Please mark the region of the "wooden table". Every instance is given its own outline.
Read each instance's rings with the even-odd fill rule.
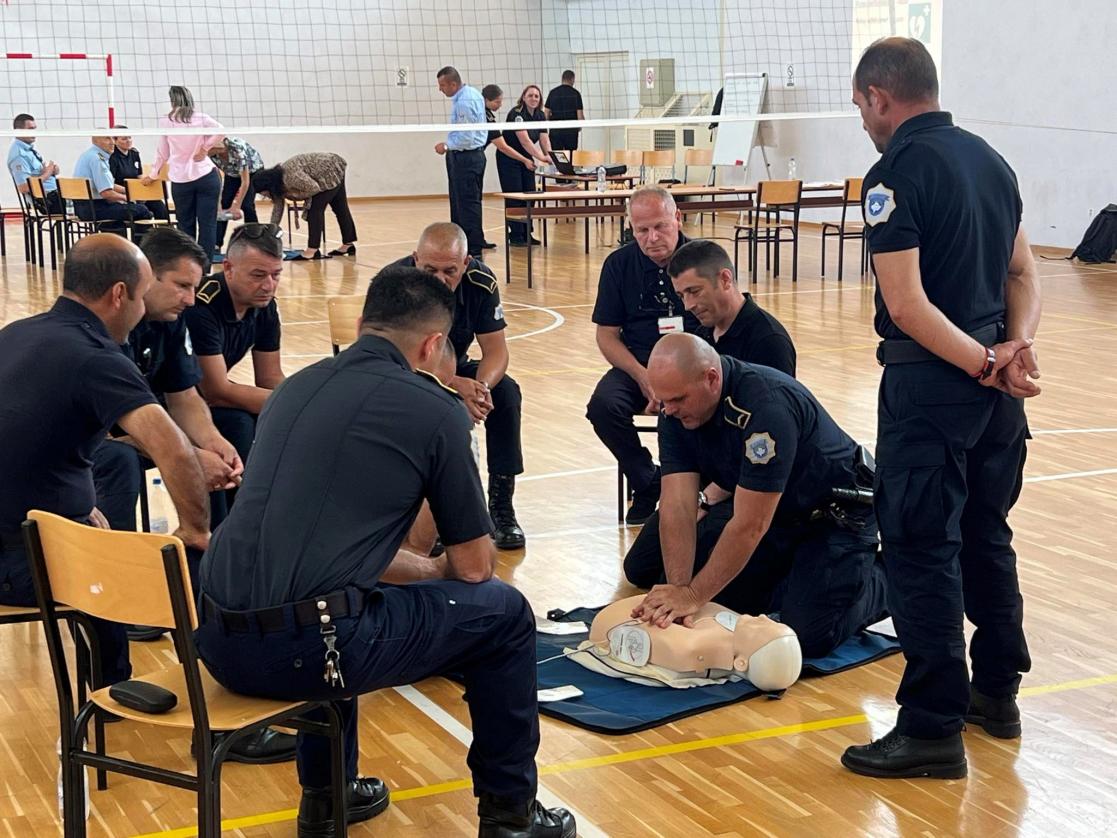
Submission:
[[[610,189],[602,192],[581,190],[559,190],[543,192],[517,192],[497,193],[497,197],[523,202],[524,206],[505,207],[505,220],[525,220],[530,231],[532,219],[587,218],[600,216],[623,217],[626,212],[626,203],[636,190],[632,189]],[[703,186],[684,185],[666,188],[674,197],[688,199],[677,204],[683,214],[743,211],[754,208],[757,186]],[[824,193],[807,195],[801,202],[802,208],[841,207],[843,200],[843,182],[816,182],[804,184],[803,193]],[[527,287],[532,288],[532,255],[530,245],[527,249]],[[511,282],[510,248],[506,236],[505,250],[506,262],[506,284]],[[588,222],[586,228],[586,251],[588,254]]]
[[[554,172],[541,172],[537,174],[541,182],[541,191],[547,191],[547,181],[552,180],[559,184],[581,183],[585,191],[591,191],[591,184],[596,185],[596,175],[576,174],[571,175]],[[635,183],[640,177],[639,173],[635,174],[622,174],[606,175],[606,184],[621,185],[629,189],[635,188]],[[585,253],[589,253],[589,230],[590,216],[586,215],[584,220],[585,246]],[[543,218],[542,223],[543,246],[547,247],[547,221]],[[529,226],[528,234],[530,239],[531,231]]]

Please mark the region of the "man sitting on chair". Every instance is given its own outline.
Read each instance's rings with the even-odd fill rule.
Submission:
[[[121,223],[104,226],[105,230],[123,234],[124,228],[123,223],[133,219],[146,220],[153,218],[151,211],[143,204],[127,201],[123,186],[115,184],[109,163],[110,156],[115,148],[112,136],[93,136],[92,145],[79,158],[75,166],[74,177],[88,179],[94,196],[93,201],[75,201],[75,212],[82,221],[109,221]],[[133,236],[138,242],[142,235]]]

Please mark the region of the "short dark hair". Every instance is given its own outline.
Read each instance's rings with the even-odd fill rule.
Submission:
[[[140,263],[132,246],[126,247],[117,246],[116,242],[91,236],[79,240],[68,252],[63,267],[63,288],[83,299],[93,301],[101,299],[118,282],[124,282],[129,299],[133,299],[140,279]],[[111,238],[113,234],[103,234]]]
[[[491,101],[503,95],[503,90],[498,84],[490,84],[483,87],[481,92],[483,97],[486,101]]]
[[[564,70],[561,76],[561,82],[573,82],[575,79],[575,74],[573,70]]]
[[[440,79],[444,77],[449,78],[451,82],[457,83],[461,83],[462,80],[459,72],[454,66],[447,65],[438,70],[435,77]]]
[[[685,244],[675,252],[667,267],[668,274],[673,278],[677,277],[689,270],[694,269],[698,275],[710,281],[715,281],[723,269],[734,270],[733,263],[725,249],[713,241],[697,239]]]
[[[27,122],[37,121],[33,115],[25,113],[20,113],[15,116],[13,120],[13,128],[16,129],[25,128]]]
[[[283,183],[283,170],[282,165],[276,165],[269,168],[261,169],[250,176],[253,189],[256,193],[266,193],[273,199],[284,197],[285,191]]]
[[[231,236],[226,253],[251,248],[268,256],[275,258],[284,259],[284,253],[282,234],[282,228],[275,224],[250,222],[236,228]]]
[[[854,84],[860,93],[867,98],[870,85],[884,90],[901,102],[923,102],[936,99],[940,91],[934,61],[924,45],[918,40],[901,37],[889,37],[876,40],[862,54],[854,74]]]
[[[453,318],[456,295],[438,278],[417,268],[389,265],[381,270],[372,280],[366,298],[362,314],[362,326],[387,331],[415,331],[436,321],[442,322],[448,330]]]
[[[168,226],[161,226],[147,232],[142,239],[141,249],[149,261],[156,276],[162,271],[173,267],[179,259],[186,259],[197,263],[204,272],[209,268],[209,261],[203,248],[192,238],[176,228]]]

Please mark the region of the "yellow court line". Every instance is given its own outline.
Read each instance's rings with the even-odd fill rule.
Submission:
[[[731,734],[622,752],[546,765],[539,768],[539,775],[544,776],[669,756],[714,748],[731,746],[753,741],[790,736],[866,723],[869,719],[864,713],[847,716]],[[1019,691],[1020,698],[1089,688],[1117,683],[1117,673],[1054,684],[1023,688]],[[436,784],[391,791],[392,800],[397,802],[442,794],[472,788],[472,780],[459,779]],[[297,809],[287,809],[263,814],[223,820],[222,827],[224,831],[294,820],[297,816]],[[193,838],[198,835],[196,826],[136,835],[131,838]]]

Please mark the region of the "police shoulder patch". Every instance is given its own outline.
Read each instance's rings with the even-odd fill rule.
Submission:
[[[208,304],[219,295],[221,288],[220,280],[212,279],[207,281],[200,287],[196,293],[197,298],[203,302]]]
[[[751,412],[741,408],[735,405],[730,396],[726,396],[724,400],[725,411],[723,415],[726,423],[743,430],[747,425],[751,417]]]
[[[865,195],[864,202],[864,217],[866,222],[870,227],[878,224],[887,222],[896,206],[896,198],[893,190],[882,183],[879,183],[868,190]]]
[[[466,276],[467,280],[473,284],[483,289],[490,294],[494,293],[497,289],[497,279],[491,274],[483,269],[475,268],[467,271]]]
[[[766,464],[774,458],[776,453],[776,441],[767,433],[753,433],[746,441],[744,445],[744,453],[749,462],[755,465],[761,465]]]
[[[457,398],[460,398],[458,391],[442,382],[436,375],[428,371],[419,369],[413,371],[418,375],[428,380],[432,383],[436,385],[442,390],[452,395]]]

